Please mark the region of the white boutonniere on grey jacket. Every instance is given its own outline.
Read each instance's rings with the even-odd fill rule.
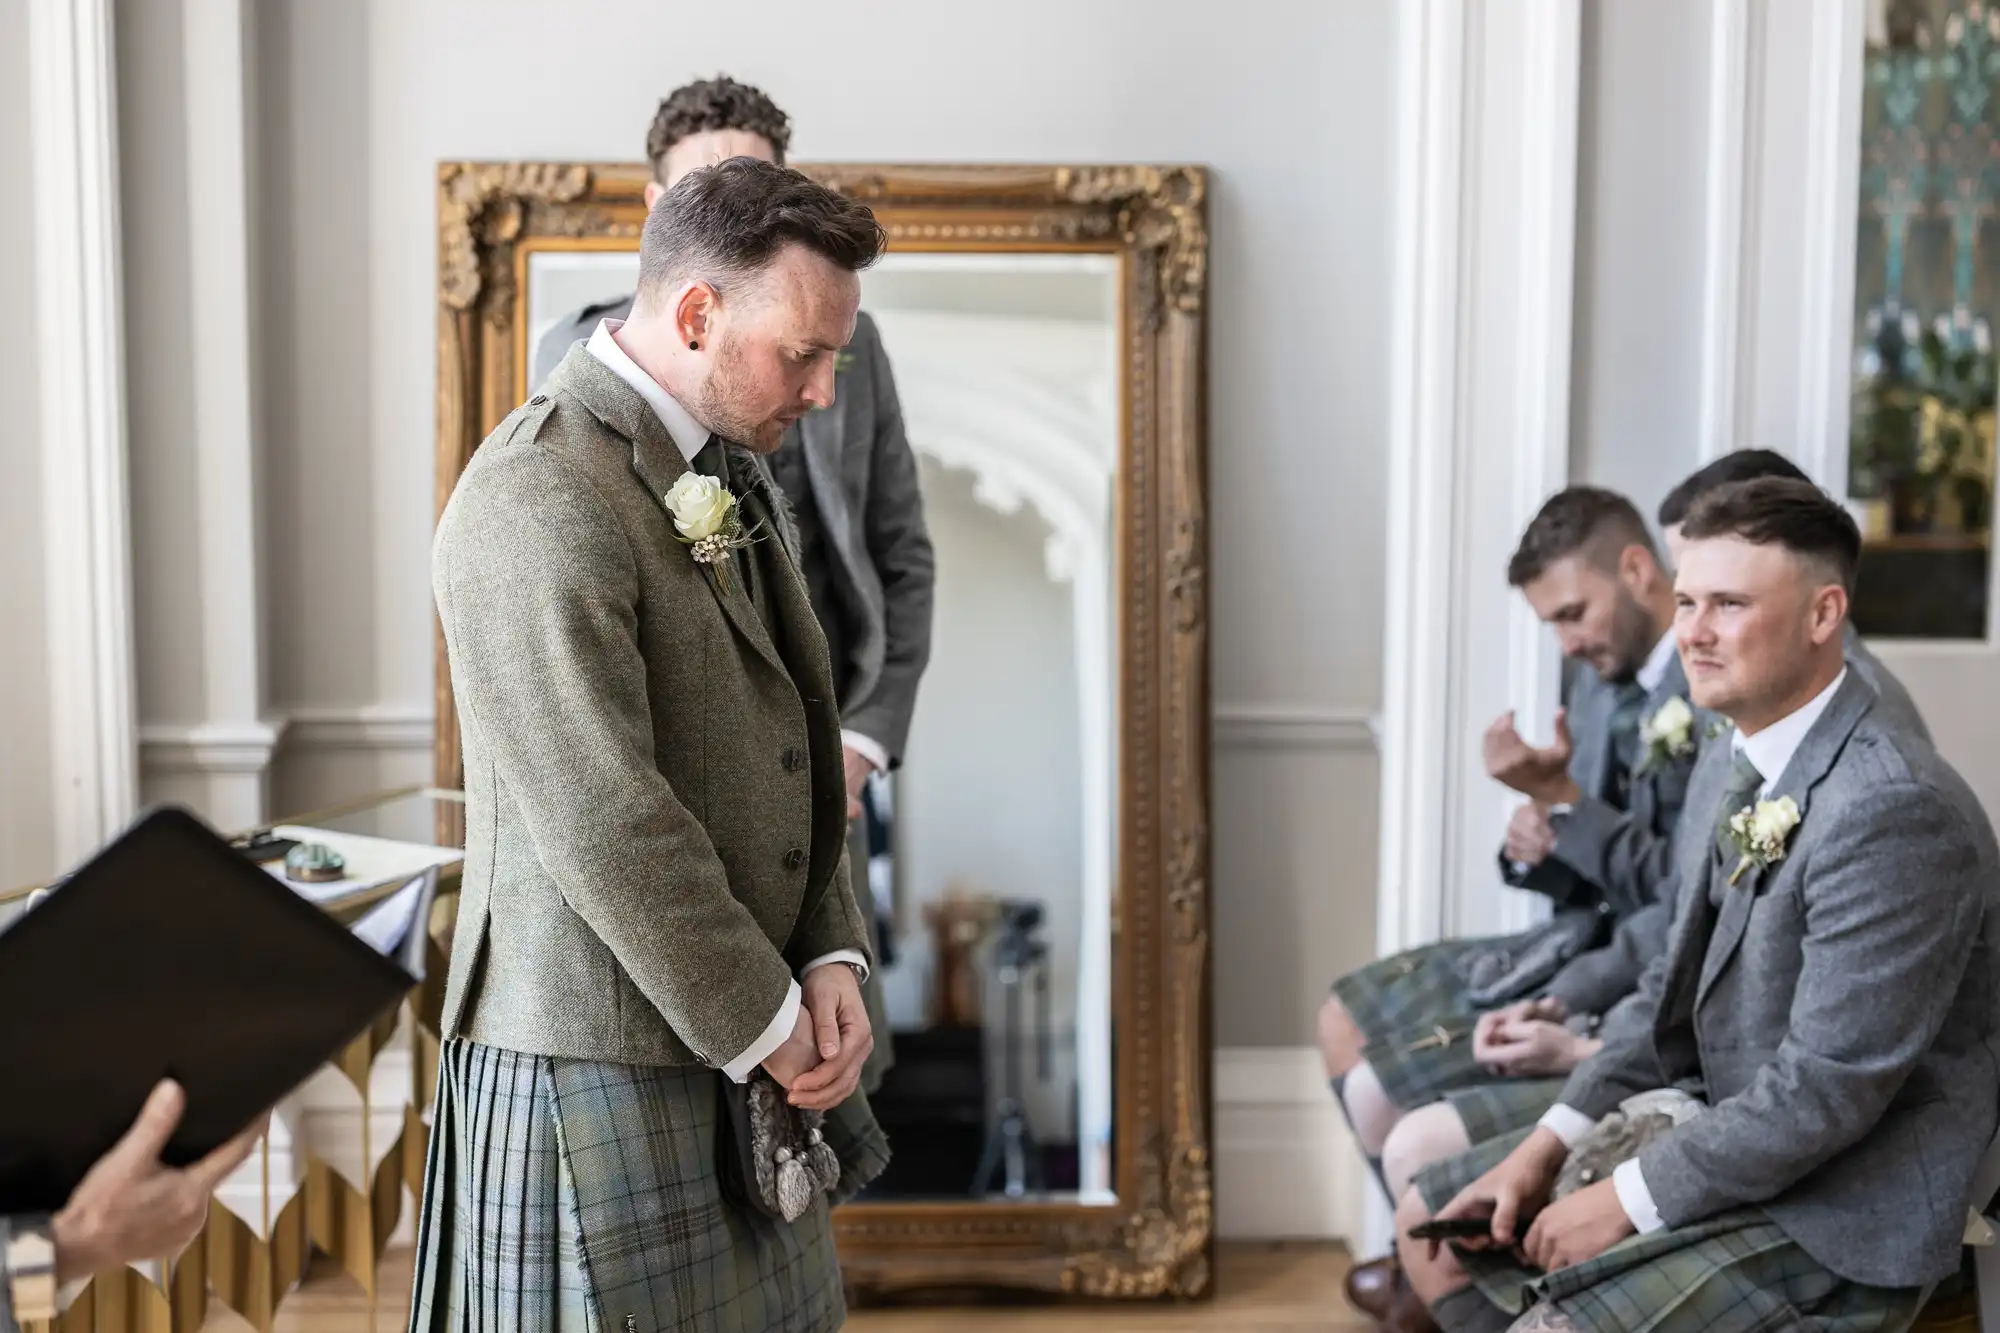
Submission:
[[[1638,732],[1644,751],[1636,771],[1641,774],[1692,755],[1697,747],[1694,731],[1696,716],[1689,703],[1681,696],[1672,696],[1649,716],[1641,720]]]
[[[1746,871],[1754,868],[1761,871],[1783,860],[1787,852],[1790,837],[1801,821],[1801,810],[1792,797],[1786,796],[1773,800],[1760,800],[1731,816],[1728,825],[1728,840],[1740,858],[1727,882],[1734,887]]]
[[[724,592],[730,590],[726,565],[734,551],[751,546],[763,536],[762,528],[745,529],[738,499],[715,477],[691,471],[683,475],[662,499],[674,522],[680,540],[691,548],[693,559],[711,568]]]

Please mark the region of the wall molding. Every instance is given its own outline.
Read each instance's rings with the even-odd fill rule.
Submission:
[[[1377,947],[1384,955],[1449,934],[1490,932],[1531,919],[1534,906],[1491,891],[1491,859],[1509,804],[1471,761],[1477,736],[1492,717],[1511,707],[1528,735],[1548,734],[1558,685],[1555,645],[1498,577],[1521,530],[1568,471],[1581,0],[1517,7],[1479,6],[1463,0],[1415,0],[1401,9],[1399,134],[1391,414]],[[1505,644],[1505,674],[1491,669],[1498,644]]]
[[[55,862],[68,866],[86,858],[125,825],[138,806],[138,751],[123,342],[121,224],[113,6],[109,0],[33,0],[28,9],[29,91],[37,282],[35,335],[40,365],[39,424],[50,675],[51,771]]]
[[[141,767],[149,774],[220,774],[237,776],[265,774],[288,729],[283,718],[249,723],[205,723],[190,725],[150,725],[140,728]]]
[[[1809,103],[1806,114],[1807,141],[1803,247],[1804,287],[1798,329],[1801,351],[1796,462],[1836,497],[1847,495],[1848,443],[1858,205],[1859,147],[1866,0],[1822,0],[1811,7]]]
[[[246,0],[208,0],[183,7],[189,281],[202,298],[190,304],[187,323],[193,404],[195,513],[199,535],[197,580],[204,730],[249,736],[277,724],[265,722],[265,654],[257,475],[258,433],[251,260],[254,139],[254,6]],[[268,784],[258,780],[216,785],[209,793],[210,814],[227,827],[249,827],[267,818]],[[251,764],[252,750],[230,756]]]
[[[1321,750],[1374,753],[1380,746],[1381,716],[1363,709],[1282,704],[1224,703],[1213,708],[1214,741],[1219,748],[1250,750]]]
[[[1864,36],[1867,0],[1818,0],[1810,6],[1776,6],[1765,0],[1716,0],[1711,9],[1708,155],[1701,377],[1700,453],[1704,461],[1751,444],[1786,451],[1814,480],[1836,494],[1845,494]]]
[[[418,751],[429,754],[434,740],[434,712],[428,704],[372,704],[348,707],[304,706],[289,711],[290,726],[286,746],[287,750],[334,751]]]
[[[1319,1052],[1311,1046],[1274,1048],[1222,1048],[1215,1053],[1215,1079],[1218,1234],[1226,1239],[1361,1239],[1365,1224],[1362,1202],[1373,1186],[1347,1123],[1332,1099]]]
[[[429,752],[433,739],[434,715],[427,705],[372,704],[349,706],[306,705],[273,715],[267,722],[250,727],[210,724],[144,726],[140,733],[144,765],[149,772],[253,772],[261,745],[264,765],[280,754],[304,752]],[[1353,753],[1376,751],[1380,746],[1382,716],[1367,709],[1296,704],[1220,703],[1214,710],[1214,736],[1218,747],[1248,750],[1322,750]]]
[[[1737,448],[1747,433],[1741,415],[1740,392],[1755,371],[1744,359],[1754,343],[1755,302],[1744,292],[1744,256],[1755,254],[1758,236],[1756,162],[1763,97],[1763,6],[1748,0],[1714,0],[1710,13],[1704,269],[1698,456],[1705,463]]]

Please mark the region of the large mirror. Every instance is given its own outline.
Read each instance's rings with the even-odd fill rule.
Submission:
[[[844,1265],[857,1294],[989,1283],[1125,1296],[1199,1292],[1206,1284],[1212,1201],[1207,1151],[1207,694],[1201,370],[1205,243],[1201,173],[1183,168],[807,168],[808,173],[870,202],[891,233],[891,253],[863,278],[863,301],[892,367],[937,565],[931,653],[900,768],[870,780],[855,887],[871,898],[891,1062],[872,1101],[896,1152],[890,1171],[837,1216]],[[544,338],[583,306],[628,295],[635,285],[644,169],[530,164],[446,164],[441,174],[439,502],[486,431],[537,387]],[[456,730],[440,727],[439,779],[458,781]],[[439,718],[453,717],[440,647]]]

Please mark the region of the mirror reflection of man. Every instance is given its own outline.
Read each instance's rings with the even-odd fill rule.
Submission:
[[[890,365],[873,322],[864,311],[857,318],[853,339],[837,362],[834,404],[794,424],[768,464],[794,511],[811,602],[828,639],[841,715],[852,828],[850,851],[856,894],[881,957],[887,957],[868,882],[870,820],[863,804],[868,777],[898,767],[909,731],[917,690],[930,653],[935,559],[925,523],[916,459],[907,441]],[[792,133],[789,118],[762,90],[720,76],[679,87],[661,103],[647,136],[647,156],[655,175],[644,194],[648,208],[687,172],[738,156],[783,164]],[[576,342],[588,340],[601,322],[629,317],[634,297],[627,295],[585,306],[558,321],[537,347],[531,377],[533,393]],[[863,988],[877,1042],[863,1075],[862,1088],[873,1092],[893,1059],[878,970]]]

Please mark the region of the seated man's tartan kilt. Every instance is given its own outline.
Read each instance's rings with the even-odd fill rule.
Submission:
[[[1629,1238],[1588,1262],[1551,1274],[1540,1273],[1513,1253],[1454,1250],[1481,1295],[1507,1317],[1519,1316],[1538,1303],[1547,1303],[1583,1333],[1757,1333],[1780,1329],[1811,1329],[1819,1333],[1882,1333],[1909,1328],[1929,1295],[1925,1290],[1872,1287],[1837,1277],[1790,1240],[1760,1209],[1739,1209],[1684,1227]],[[1475,1145],[1469,1152],[1420,1170],[1413,1184],[1432,1214],[1501,1161],[1534,1131],[1532,1126]]]

